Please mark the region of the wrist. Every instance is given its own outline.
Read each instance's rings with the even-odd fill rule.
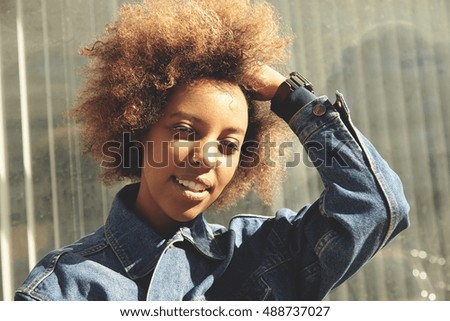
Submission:
[[[278,105],[283,103],[286,99],[288,95],[296,89],[302,87],[306,89],[312,93],[314,93],[313,87],[310,81],[297,72],[290,73],[290,77],[281,82],[278,87],[272,99],[272,103]]]
[[[281,83],[271,101],[271,110],[286,121],[289,122],[290,119],[302,106],[316,97],[313,90],[312,84],[303,76],[296,72],[292,72],[289,78]],[[295,99],[295,103],[291,101],[291,95],[294,91],[296,92]]]

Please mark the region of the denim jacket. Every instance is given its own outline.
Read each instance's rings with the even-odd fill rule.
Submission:
[[[277,211],[273,217],[250,215],[238,215],[231,219],[228,228],[207,222],[202,214],[190,222],[181,224],[179,230],[168,240],[163,239],[131,210],[139,187],[135,184],[126,186],[117,194],[106,222],[100,229],[73,244],[51,252],[33,269],[24,283],[16,292],[15,300],[320,300],[332,289],[350,277],[380,249],[409,224],[408,214],[409,208],[399,179],[370,143],[353,125],[349,117],[349,111],[342,95],[337,92],[334,105],[325,96],[318,97],[300,87],[289,95],[283,107],[294,109],[295,114],[287,119],[291,128],[297,135],[320,174],[325,188],[319,199],[297,211],[284,208]]]

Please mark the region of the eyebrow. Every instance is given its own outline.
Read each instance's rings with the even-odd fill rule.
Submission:
[[[206,125],[207,123],[202,119],[193,114],[188,113],[180,111],[179,111],[169,115],[170,118],[180,117],[189,119],[190,120]],[[235,132],[239,134],[245,135],[245,130],[242,130],[244,129],[238,127],[230,126],[231,127],[227,127],[227,130]]]

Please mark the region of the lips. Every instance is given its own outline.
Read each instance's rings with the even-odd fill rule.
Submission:
[[[213,186],[208,180],[197,178],[183,178],[175,177],[174,180],[181,191],[181,194],[189,200],[198,201],[202,200],[208,196],[210,188]]]
[[[207,189],[208,187],[202,184],[195,181],[189,180],[184,180],[177,178],[176,179],[176,180],[179,184],[184,186],[190,189],[191,191],[196,192],[201,192]]]

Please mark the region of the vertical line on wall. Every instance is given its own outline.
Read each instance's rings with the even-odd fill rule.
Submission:
[[[46,94],[47,117],[48,125],[48,137],[49,151],[50,173],[51,184],[52,214],[53,220],[54,242],[55,247],[59,248],[61,244],[60,238],[59,219],[59,213],[57,193],[56,166],[55,140],[54,135],[53,110],[51,87],[50,62],[49,49],[47,6],[46,0],[41,0],[43,39],[44,63],[45,82]]]
[[[19,76],[19,84],[21,116],[22,139],[24,175],[25,187],[25,199],[27,223],[28,264],[30,269],[36,265],[36,235],[35,229],[33,180],[32,165],[31,147],[28,98],[27,77],[26,65],[25,44],[23,21],[23,7],[22,0],[17,0],[17,13],[16,17],[18,56]]]
[[[3,300],[11,300],[13,291],[13,274],[11,248],[11,213],[10,204],[9,181],[7,157],[8,153],[7,148],[7,142],[6,137],[7,133],[5,123],[3,90],[2,75],[2,69],[1,32],[0,34],[0,234],[1,264],[1,272],[2,284]]]
[[[79,148],[80,144],[78,134],[74,122],[68,119],[68,139],[70,162],[70,181],[72,200],[73,221],[74,233],[74,239],[80,238],[85,232],[83,208],[84,209],[82,187],[81,164]],[[62,1],[62,8],[63,51],[65,88],[66,96],[66,110],[69,111],[72,107],[76,89],[76,82],[74,74],[75,69],[74,56],[76,52],[74,45],[75,38],[73,31],[71,12],[71,6],[69,1]]]

